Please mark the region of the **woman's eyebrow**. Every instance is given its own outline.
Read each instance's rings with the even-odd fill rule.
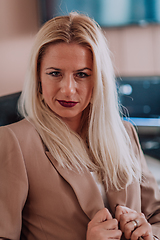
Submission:
[[[78,72],[86,70],[92,71],[92,69],[87,67],[84,68],[76,70]],[[50,67],[46,68],[46,70],[55,69],[53,70],[61,71],[61,69],[54,67]]]
[[[54,69],[55,70],[60,71],[61,69],[53,67],[49,67],[45,69],[47,70]]]
[[[88,70],[92,71],[93,70],[87,67],[84,68],[76,70],[79,72],[79,71]]]

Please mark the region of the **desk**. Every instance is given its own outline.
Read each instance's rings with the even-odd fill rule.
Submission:
[[[157,181],[159,188],[160,190],[160,160],[158,160],[147,155],[145,155],[145,156],[147,163],[148,166],[153,175]]]

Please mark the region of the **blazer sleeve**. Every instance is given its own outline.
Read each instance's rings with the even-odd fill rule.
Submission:
[[[132,135],[135,141],[134,140],[134,144],[137,146],[133,146],[134,149],[136,153],[139,157],[141,162],[142,175],[141,188],[141,209],[142,211],[145,215],[148,221],[151,225],[152,227],[152,231],[154,236],[160,239],[160,191],[158,187],[158,185],[154,177],[148,168],[146,161],[139,142],[138,136],[134,127],[131,124],[131,127]]]
[[[28,191],[28,182],[26,170],[22,152],[21,151],[19,143],[14,133],[10,128],[6,127],[0,127],[0,239],[12,239],[16,240],[20,239],[21,228],[22,224],[22,210],[26,200]]]

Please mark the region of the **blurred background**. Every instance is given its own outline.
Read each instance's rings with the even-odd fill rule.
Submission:
[[[19,91],[21,90],[23,85],[28,58],[35,35],[38,30],[44,22],[55,16],[68,14],[68,12],[77,10],[82,13],[85,13],[96,20],[103,28],[107,38],[109,46],[111,50],[116,76],[120,77],[124,76],[129,77],[160,76],[160,0],[0,0],[0,96]]]
[[[108,44],[112,54],[112,59],[117,79],[117,84],[120,103],[127,107],[129,112],[125,111],[125,114],[129,114],[131,121],[137,125],[144,151],[148,154],[153,150],[151,155],[160,159],[160,0],[0,0],[0,96],[3,101],[6,95],[16,94],[22,90],[29,57],[34,38],[38,30],[46,21],[55,16],[68,14],[71,11],[78,11],[86,14],[95,19],[101,26],[108,40]]]

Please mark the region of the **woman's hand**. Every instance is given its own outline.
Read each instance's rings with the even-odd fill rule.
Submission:
[[[140,237],[143,237],[144,240],[153,240],[152,230],[151,226],[146,219],[143,213],[138,213],[135,211],[123,206],[117,206],[115,216],[118,221],[120,225],[120,228],[124,234],[126,239],[136,240]]]
[[[122,234],[121,230],[118,230],[118,221],[115,219],[113,219],[109,211],[105,208],[97,212],[94,217],[89,223],[88,225],[87,236],[86,240],[103,240],[112,239],[112,240],[116,239],[116,240],[120,239]]]

